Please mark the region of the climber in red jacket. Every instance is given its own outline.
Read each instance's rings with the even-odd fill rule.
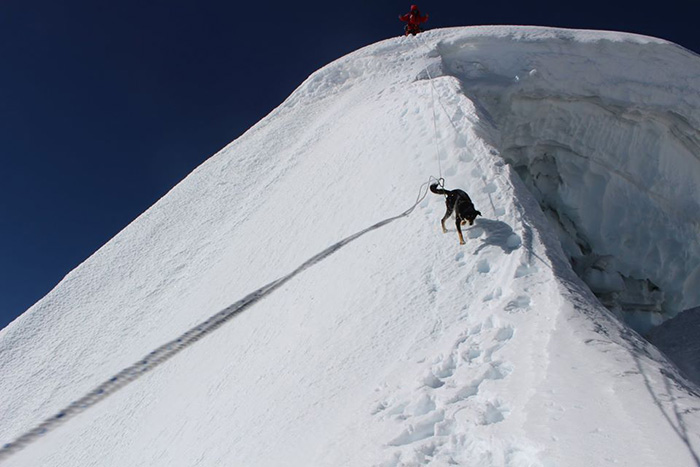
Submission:
[[[407,23],[405,27],[405,35],[415,35],[418,33],[423,31],[420,25],[428,20],[428,14],[422,17],[417,5],[411,5],[411,11],[408,13],[403,15],[399,15],[400,20]]]

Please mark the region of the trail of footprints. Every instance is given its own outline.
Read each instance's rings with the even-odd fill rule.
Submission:
[[[391,459],[379,466],[384,467],[394,467],[412,465],[425,465],[434,461],[457,463],[452,457],[455,446],[467,438],[466,434],[476,429],[504,421],[510,410],[497,397],[495,391],[485,388],[490,382],[506,379],[512,370],[512,366],[498,358],[499,350],[513,337],[514,329],[507,325],[501,325],[496,317],[489,317],[485,322],[475,325],[461,334],[446,354],[439,355],[431,362],[427,362],[425,373],[416,382],[417,389],[381,400],[373,411],[373,415],[391,426],[395,426],[397,434],[385,444],[392,452]]]

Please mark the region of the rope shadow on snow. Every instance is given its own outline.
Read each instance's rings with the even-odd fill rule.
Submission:
[[[427,189],[421,196],[422,186],[418,198],[413,206],[399,215],[385,219],[330,246],[303,263],[289,274],[258,289],[197,325],[175,339],[159,347],[132,365],[121,371],[82,397],[74,401],[59,412],[0,448],[0,461],[17,452],[80,413],[86,410],[160,365],[208,334],[214,331],[238,314],[255,304],[307,269],[324,260],[348,244],[366,234],[401,218],[409,216],[414,209],[426,197]]]
[[[689,431],[684,418],[692,409],[682,410],[678,404],[678,397],[673,392],[681,392],[691,396],[698,397],[697,388],[692,387],[681,375],[663,368],[659,370],[664,384],[665,392],[655,390],[652,376],[646,371],[642,362],[643,357],[659,362],[649,351],[646,347],[652,345],[627,329],[623,336],[631,346],[628,350],[636,365],[638,372],[642,376],[646,388],[652,399],[666,421],[687,448],[696,466],[700,467],[700,456],[691,443]],[[668,405],[672,406],[667,409]]]
[[[682,412],[679,408],[677,401],[677,397],[673,395],[672,385],[680,389],[688,391],[684,384],[680,383],[678,378],[674,375],[670,374],[666,371],[662,370],[660,372],[664,379],[666,393],[657,394],[652,385],[649,377],[643,368],[639,356],[632,354],[639,372],[643,376],[645,385],[655,404],[672,429],[686,446],[696,466],[700,467],[700,456],[695,450],[690,440],[689,432],[684,419],[684,415],[688,412]],[[672,413],[671,415],[662,402],[662,398],[670,398],[672,407]],[[691,390],[691,394],[697,395]]]

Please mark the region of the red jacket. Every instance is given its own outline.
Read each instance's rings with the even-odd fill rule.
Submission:
[[[428,14],[421,16],[420,11],[416,9],[406,14],[398,16],[401,21],[409,23],[411,25],[416,26],[427,21],[428,19]]]

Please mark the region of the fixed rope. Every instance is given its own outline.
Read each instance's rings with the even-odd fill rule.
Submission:
[[[441,153],[439,139],[437,120],[437,116],[435,104],[435,87],[433,83],[433,78],[429,69],[429,64],[424,69],[429,79],[428,80],[431,86],[431,105],[433,122],[434,136],[434,140],[436,148],[436,156],[439,176],[438,181],[439,185],[444,188],[444,180],[442,172],[441,159]],[[427,40],[423,40],[424,45],[431,51],[429,44],[428,46]],[[444,111],[445,110],[438,96],[438,100]]]
[[[426,65],[424,69],[428,77],[428,81],[431,87],[431,96],[432,100],[434,131],[436,142],[436,146],[438,153],[438,164],[440,176],[440,180],[444,183],[440,159],[440,151],[438,142],[437,117],[435,110],[435,95],[437,92],[434,82],[434,78],[430,72],[430,65]],[[462,138],[461,132],[450,115],[438,93],[437,98],[438,103],[442,109],[455,132],[458,137]],[[481,179],[485,189],[488,188],[488,184],[485,178],[485,172],[476,158],[474,158],[475,162],[482,174]],[[496,217],[498,216],[491,194],[489,190],[485,190],[489,198],[490,203]],[[422,37],[421,39],[428,50],[429,53],[433,50],[426,39]],[[421,37],[421,34],[416,35]],[[444,185],[440,185],[444,188]]]
[[[409,216],[428,193],[428,185],[435,179],[433,177],[421,185],[415,203],[401,214],[385,219],[332,245],[303,263],[292,272],[258,289],[202,322],[193,327],[178,337],[160,346],[133,364],[119,372],[38,425],[0,448],[0,462],[32,443],[80,413],[88,409],[155,368],[215,330],[234,317],[270,294],[297,275],[328,257],[349,243],[370,232],[401,218]]]
[[[441,163],[441,153],[440,149],[438,131],[437,122],[437,118],[435,106],[435,92],[434,87],[432,84],[432,79],[429,72],[428,67],[424,68],[428,74],[431,85],[432,114],[434,127],[434,139],[436,147],[436,156],[438,167],[439,180],[444,180],[443,177]]]

